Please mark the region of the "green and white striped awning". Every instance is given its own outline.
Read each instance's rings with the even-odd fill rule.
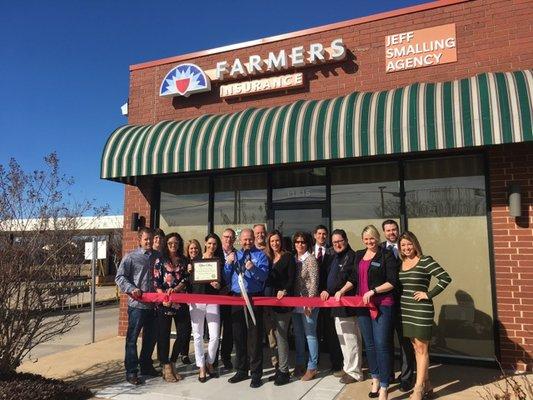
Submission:
[[[312,161],[500,144],[533,140],[532,114],[533,96],[533,75],[531,70],[504,73],[486,73],[460,80],[438,83],[417,83],[393,90],[378,92],[357,92],[333,99],[300,101],[279,107],[252,109],[225,115],[205,115],[193,119],[178,121],[163,121],[153,125],[126,125],[113,132],[107,141],[102,157],[101,178],[127,181],[130,177]]]

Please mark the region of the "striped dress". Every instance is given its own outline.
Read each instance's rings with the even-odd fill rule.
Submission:
[[[432,298],[444,290],[451,281],[451,279],[447,272],[430,256],[423,256],[414,267],[406,271],[400,269],[399,274],[402,289],[401,302],[401,312],[403,332],[405,337],[430,340],[434,317],[434,309]],[[416,301],[413,297],[416,291],[428,292],[428,300]],[[432,275],[439,281],[433,289],[428,290]]]

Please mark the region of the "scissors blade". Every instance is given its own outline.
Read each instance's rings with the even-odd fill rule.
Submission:
[[[253,309],[248,295],[245,287],[243,279],[242,274],[238,274],[238,282],[241,292],[241,294],[244,299],[249,312],[251,317],[254,324],[255,325],[257,325]]]

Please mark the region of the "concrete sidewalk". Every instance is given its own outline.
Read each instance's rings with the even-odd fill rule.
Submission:
[[[182,382],[167,385],[161,378],[154,378],[147,381],[146,385],[134,387],[125,382],[123,366],[124,338],[114,337],[99,342],[67,350],[63,352],[44,357],[37,362],[28,361],[21,366],[20,371],[36,373],[46,376],[69,380],[93,389],[99,398],[109,398],[117,400],[138,399],[177,399],[256,400],[260,398],[277,399],[328,400],[360,400],[367,399],[370,388],[370,381],[346,385],[340,384],[337,378],[322,372],[317,379],[310,382],[297,381],[281,387],[275,387],[272,382],[268,382],[266,378],[273,373],[272,369],[265,369],[264,384],[260,389],[249,389],[249,380],[236,384],[230,384],[226,381],[233,373],[225,373],[218,379],[211,379],[205,384],[198,382],[195,367],[178,365],[178,370],[186,377]],[[495,383],[501,382],[498,370],[486,368],[436,364],[431,367],[430,375],[439,399],[448,400],[465,400],[481,398],[480,394],[485,394],[485,388],[498,393]],[[390,387],[389,399],[407,399],[410,395],[399,392],[396,384]],[[516,377],[520,382],[522,377]]]

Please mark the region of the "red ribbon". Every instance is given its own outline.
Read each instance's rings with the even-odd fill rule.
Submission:
[[[368,308],[372,319],[378,318],[378,311],[375,305],[371,303],[364,304],[361,296],[342,296],[340,301],[336,301],[334,297],[330,297],[326,302],[317,297],[284,297],[280,300],[275,297],[262,297],[258,296],[251,298],[252,304],[256,306],[310,307],[330,308],[339,307],[347,307]],[[158,303],[166,302],[177,303],[184,303],[215,304],[237,306],[244,306],[246,304],[243,298],[239,296],[216,295],[200,294],[192,294],[174,293],[169,295],[165,293],[143,293],[141,297],[135,299],[143,302]]]

